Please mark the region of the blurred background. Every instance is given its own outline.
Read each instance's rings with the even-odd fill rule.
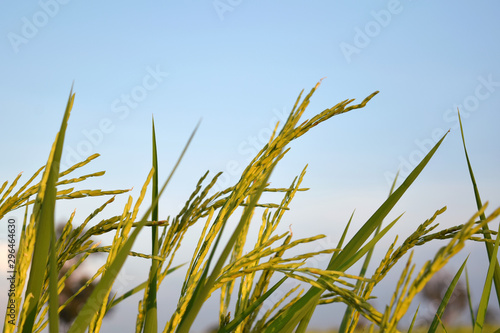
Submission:
[[[160,178],[165,180],[196,123],[202,118],[200,129],[160,204],[161,218],[177,213],[205,171],[224,173],[216,187],[220,190],[234,184],[255,153],[266,143],[277,121],[284,122],[301,90],[309,91],[321,78],[325,77],[306,111],[304,120],[345,99],[361,100],[378,89],[380,93],[363,108],[333,118],[291,144],[291,149],[273,174],[272,186],[285,187],[309,164],[303,186],[312,190],[298,193],[281,227],[283,232],[291,225],[296,239],[321,233],[328,236],[323,244],[310,246],[334,247],[354,209],[351,236],[384,201],[398,169],[403,180],[447,130],[451,131],[428,166],[387,219],[406,213],[381,245],[389,244],[398,233],[400,241],[443,205],[449,208],[438,220],[442,228],[466,222],[476,210],[458,126],[457,107],[461,112],[469,153],[483,201],[490,201],[489,212],[500,205],[498,167],[500,160],[500,82],[499,3],[495,1],[346,1],[249,1],[241,0],[117,2],[44,0],[2,3],[0,7],[0,52],[1,181],[12,181],[22,170],[24,182],[46,161],[61,120],[72,83],[77,96],[68,128],[62,162],[66,168],[96,152],[102,155],[78,173],[106,170],[106,176],[89,180],[78,188],[111,190],[134,188],[131,194],[135,199],[151,167],[151,118],[154,114],[159,152]],[[478,304],[488,265],[483,244],[471,244],[446,266],[453,276],[467,255],[474,304]],[[175,308],[184,271],[178,271],[160,288],[159,315],[161,327]],[[134,326],[138,297],[121,304],[107,319],[103,331],[127,331]],[[127,263],[113,290],[124,292],[145,280],[150,262],[135,258]],[[107,198],[61,201],[57,207],[57,220],[63,222],[76,209],[76,219],[82,220]],[[314,315],[311,327],[325,328],[339,325],[343,306],[321,306]],[[195,329],[202,331],[217,322],[217,297],[213,297],[195,323]],[[372,303],[380,310],[389,301],[400,266],[395,266],[395,273],[375,293],[379,298]],[[195,229],[186,239],[175,263],[189,262],[198,235]],[[445,242],[436,242],[416,251],[417,269]],[[6,299],[6,259],[1,255],[0,311],[4,312]],[[101,214],[101,219],[120,213],[128,195],[122,195]],[[140,237],[135,250],[150,251],[148,231]],[[4,249],[7,231],[5,220],[0,224],[0,244]],[[88,264],[89,271],[104,263],[101,255]],[[385,255],[386,248],[377,248],[374,261]],[[434,311],[430,305],[419,308],[423,316]],[[19,210],[10,214],[20,222],[25,211]],[[490,310],[499,311],[496,302],[491,302]]]

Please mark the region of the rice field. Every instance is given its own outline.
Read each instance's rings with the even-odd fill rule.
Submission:
[[[81,175],[80,170],[99,156],[95,154],[65,170],[59,170],[68,120],[75,100],[75,93],[70,93],[60,128],[47,161],[36,173],[26,180],[22,175],[0,186],[0,219],[14,211],[23,212],[24,219],[18,243],[10,242],[10,258],[14,275],[2,332],[59,332],[65,330],[70,333],[99,332],[106,314],[133,295],[143,296],[138,306],[135,332],[189,332],[202,307],[214,292],[220,293],[218,332],[314,332],[308,329],[315,308],[333,303],[343,303],[345,311],[339,332],[423,332],[422,327],[416,327],[419,312],[409,313],[410,306],[432,277],[471,242],[483,242],[489,262],[479,308],[473,309],[467,289],[471,326],[462,329],[468,332],[492,332],[496,329],[485,324],[489,297],[500,303],[500,268],[497,261],[500,207],[485,213],[487,205],[481,200],[467,152],[462,128],[463,146],[478,211],[471,216],[464,216],[454,228],[438,229],[437,221],[446,208],[439,209],[404,239],[383,237],[391,230],[397,230],[400,217],[386,222],[387,216],[439,150],[446,133],[397,188],[395,180],[389,196],[352,237],[347,237],[351,221],[346,221],[342,235],[336,247],[296,254],[301,245],[317,242],[327,235],[297,238],[290,232],[278,233],[277,228],[297,192],[308,190],[301,186],[306,168],[289,184],[274,186],[270,181],[274,168],[288,151],[291,143],[315,127],[335,116],[369,106],[369,102],[379,92],[374,92],[357,105],[353,99],[346,99],[306,120],[301,118],[320,82],[307,93],[301,92],[286,122],[276,124],[273,135],[246,167],[235,184],[220,191],[213,191],[220,174],[192,175],[200,180],[182,209],[174,216],[165,216],[158,202],[196,136],[197,125],[169,174],[158,164],[156,134],[153,120],[151,135],[151,152],[150,171],[137,198],[130,196],[127,190],[78,189],[86,179],[104,176],[103,170]],[[83,199],[98,196],[103,202],[85,220],[76,220],[72,214],[61,230],[55,230],[54,213],[57,200]],[[128,256],[140,257],[150,262],[148,279],[124,293],[115,294],[112,287]],[[176,304],[165,325],[159,325],[158,315],[165,316],[157,301],[158,290],[180,266],[187,270]],[[106,261],[75,292],[62,301],[60,297],[76,269],[96,253],[105,253]],[[464,275],[467,259],[453,277],[426,332],[463,332],[447,326],[441,319],[460,277]],[[390,303],[382,307],[371,304],[374,289],[400,261],[405,264],[393,291]],[[174,265],[176,254],[183,250],[183,240],[194,225],[202,225],[202,231],[190,261],[182,265]],[[414,264],[413,257],[423,244],[444,240],[443,246],[420,268]],[[151,250],[145,253],[131,251],[136,239],[146,228],[151,230]],[[293,288],[277,299],[272,297],[288,278],[300,281],[305,288]],[[76,298],[81,302],[67,327],[61,327],[61,317]],[[128,197],[124,207],[115,207],[115,216],[103,215],[103,209],[112,205],[117,195]],[[309,267],[306,260],[327,254],[330,261],[322,268]],[[247,242],[250,224],[260,226],[256,243]],[[282,200],[268,202],[263,200],[263,194],[270,192],[280,195]],[[407,313],[414,318],[410,327],[400,327],[399,322]],[[374,262],[371,257],[375,247],[386,254],[380,262]],[[113,236],[111,244],[102,244],[96,240],[104,234]],[[227,228],[229,218],[237,219],[236,227]],[[360,262],[362,269],[356,273],[351,267]],[[375,268],[371,275],[366,275],[368,265]],[[159,180],[159,171],[168,176]]]

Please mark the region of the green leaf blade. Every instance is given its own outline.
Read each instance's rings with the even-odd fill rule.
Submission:
[[[468,154],[466,146],[464,133],[460,115],[458,111],[458,116],[460,127],[462,140],[469,173],[473,188],[476,203],[478,210],[481,210],[483,205],[480,196],[478,188],[472,168],[470,160]],[[493,245],[489,242],[485,242],[488,258],[490,260],[495,260],[496,262],[493,278],[497,299],[499,305],[500,307],[500,266],[497,259],[492,256],[493,249]],[[485,224],[482,229],[485,231],[484,236],[485,239],[491,239],[489,232],[489,227]],[[480,215],[480,220],[484,220],[486,218],[484,213]]]
[[[158,332],[157,309],[157,297],[158,273],[157,275],[158,267],[158,261],[153,257],[150,269],[148,283],[146,305],[145,321],[144,332]],[[154,171],[152,182],[152,202],[158,202],[158,169],[157,148],[154,121],[153,118],[152,125],[152,164]],[[158,256],[158,227],[155,225],[151,227],[152,237],[152,256]],[[158,221],[158,215],[159,213],[158,204],[154,204],[152,211],[152,221]]]
[[[435,333],[437,329],[439,324],[441,323],[441,319],[448,303],[464,269],[468,258],[466,258],[451,282],[438,308],[435,315],[433,320],[429,328],[428,333]]]
[[[103,300],[102,295],[108,292],[117,276],[127,257],[138,234],[147,221],[147,217],[151,214],[153,207],[157,204],[159,199],[169,183],[175,171],[178,167],[198,128],[200,123],[197,124],[191,135],[175,165],[160,191],[156,199],[148,209],[139,223],[117,254],[110,266],[103,275],[100,281],[79,313],[77,317],[68,331],[68,333],[85,333],[94,314],[102,305]]]
[[[32,299],[23,310],[26,316],[22,330],[23,333],[29,333],[33,332],[39,300],[41,296],[47,264],[47,254],[51,251],[52,265],[55,265],[54,241],[51,247],[51,243],[55,235],[54,218],[56,195],[56,183],[58,179],[60,163],[66,129],[75,96],[71,89],[61,126],[54,143],[48,160],[46,165],[33,210],[35,216],[36,240],[32,258],[31,269],[25,295],[25,301],[32,294]],[[52,274],[49,285],[49,292],[52,296],[57,293],[57,281],[54,281],[54,273],[57,279],[57,269]],[[58,321],[54,322],[54,313],[57,309],[51,309],[50,315],[51,321],[51,325],[56,332],[58,329]],[[55,302],[53,299],[50,303],[53,307]]]
[[[483,291],[479,305],[478,312],[476,317],[474,329],[474,333],[478,333],[482,332],[484,325],[485,319],[489,301],[495,268],[496,265],[498,265],[496,258],[497,258],[498,249],[500,240],[500,223],[495,243],[493,249],[489,267],[484,286]]]
[[[241,322],[248,316],[261,304],[273,293],[274,293],[276,289],[284,283],[287,278],[286,276],[279,281],[265,293],[261,296],[253,303],[246,308],[239,316],[235,318],[224,327],[219,329],[218,333],[229,333],[235,330]]]

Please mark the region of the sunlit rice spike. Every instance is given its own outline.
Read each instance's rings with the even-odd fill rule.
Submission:
[[[59,178],[60,178],[70,173],[78,168],[82,167],[89,163],[93,160],[100,156],[100,154],[96,153],[95,153],[86,158],[85,160],[77,163],[72,166],[59,174]]]

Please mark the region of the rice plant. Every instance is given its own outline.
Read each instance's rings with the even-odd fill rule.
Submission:
[[[438,231],[436,221],[446,208],[439,209],[400,244],[397,236],[385,250],[387,255],[378,263],[371,263],[373,250],[402,217],[400,216],[383,227],[383,221],[430,161],[445,138],[446,133],[397,189],[393,186],[387,199],[351,238],[346,238],[352,215],[336,247],[313,252],[302,251],[297,255],[289,255],[291,249],[300,249],[302,245],[318,241],[326,235],[295,239],[292,232],[278,233],[278,226],[296,194],[308,189],[301,187],[306,168],[288,185],[272,188],[270,178],[276,165],[288,151],[290,143],[317,125],[335,116],[364,107],[379,92],[374,92],[357,105],[352,98],[342,101],[304,121],[300,121],[319,82],[306,96],[300,93],[285,124],[277,124],[269,141],[250,162],[234,185],[220,191],[213,191],[220,174],[203,174],[182,209],[174,216],[163,216],[158,201],[186,153],[199,125],[194,129],[174,167],[161,185],[159,179],[164,177],[158,162],[154,122],[152,128],[152,157],[151,168],[137,199],[128,196],[126,204],[116,216],[102,216],[104,208],[113,204],[116,195],[125,195],[130,190],[57,189],[62,185],[76,186],[90,177],[102,177],[104,172],[69,177],[96,158],[95,154],[65,170],[59,170],[67,124],[75,97],[71,91],[60,128],[46,164],[16,190],[22,175],[0,186],[0,219],[13,210],[24,209],[24,220],[15,258],[15,292],[9,300],[15,307],[7,309],[3,332],[40,332],[48,327],[50,332],[59,332],[59,316],[71,301],[80,295],[87,294],[85,303],[69,328],[70,333],[99,332],[105,315],[116,305],[138,292],[143,296],[138,305],[135,332],[189,332],[202,307],[215,291],[220,292],[219,322],[218,332],[305,332],[317,306],[341,301],[346,306],[340,332],[355,332],[361,316],[371,322],[371,331],[400,332],[398,324],[408,311],[410,304],[431,278],[438,271],[470,241],[485,242],[490,262],[480,306],[476,315],[471,308],[474,332],[482,332],[489,296],[493,284],[500,304],[500,270],[497,260],[499,234],[487,226],[500,215],[500,208],[486,216],[486,205],[481,202],[464,141],[464,149],[479,210],[471,217],[467,217],[457,226]],[[84,221],[75,221],[73,213],[58,236],[55,231],[54,208],[57,200],[86,198],[103,196],[102,203]],[[187,269],[175,309],[164,326],[159,327],[157,293],[162,283],[182,266]],[[116,295],[111,288],[128,256],[136,256],[151,262],[147,280],[122,294]],[[93,253],[106,253],[106,261],[74,294],[59,305],[59,296],[75,270]],[[399,261],[406,261],[390,302],[384,309],[378,309],[370,303],[374,289]],[[179,266],[174,265],[176,254],[184,250],[183,239],[196,223],[203,226],[201,235],[189,262]],[[418,270],[412,261],[413,253],[421,246],[436,240],[446,240],[446,244]],[[151,253],[138,253],[131,250],[142,228],[152,228]],[[443,300],[428,331],[435,332],[452,291],[465,267],[464,261]],[[303,282],[299,286],[286,291],[264,311],[264,306],[288,278]],[[241,207],[242,213],[227,242],[223,243],[222,238],[230,218],[236,216]],[[307,260],[325,254],[331,257],[325,268],[308,267]],[[255,244],[247,242],[250,223],[261,223]],[[264,202],[261,195],[266,192],[275,192],[282,196],[281,202]],[[111,245],[102,245],[93,241],[104,234],[113,235]],[[362,259],[363,263],[359,274],[352,274],[351,267]],[[148,208],[141,218],[138,211],[145,204]],[[70,269],[62,269],[69,260],[75,260]],[[369,264],[376,268],[371,276],[367,276]],[[150,202],[145,195],[150,186],[152,194]],[[418,316],[416,312],[409,330]]]

